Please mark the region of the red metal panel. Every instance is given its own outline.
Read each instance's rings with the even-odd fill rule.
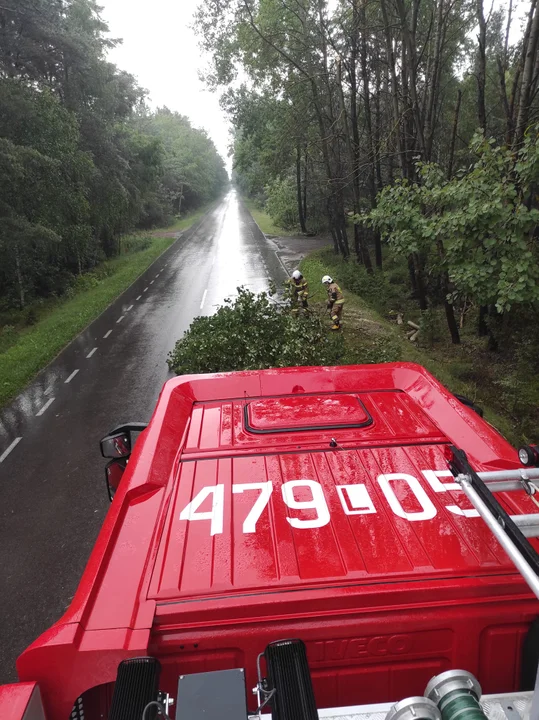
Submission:
[[[0,717],[4,720],[44,720],[45,716],[42,708],[39,690],[36,683],[30,682],[0,686]]]
[[[229,404],[210,402],[194,406],[192,427],[183,453],[195,457],[203,457],[209,455],[238,455],[247,452],[278,452],[301,446],[328,447],[332,437],[341,445],[369,447],[374,444],[396,445],[423,442],[446,442],[447,438],[422,409],[403,392],[371,391],[355,395],[294,396],[246,401],[236,400]],[[249,428],[245,422],[245,410],[250,418]]]
[[[445,490],[440,478],[434,478],[434,488],[424,473],[445,472],[443,452],[436,446],[331,451],[216,459],[182,463],[161,542],[149,597],[159,601],[219,594],[256,592],[290,588],[306,583],[325,586],[344,583],[387,582],[394,576],[416,579],[451,574],[456,576],[508,571],[512,566],[481,519],[455,514],[471,508],[459,490]],[[505,493],[505,501],[511,512],[533,512],[533,502],[523,493],[517,504]]]

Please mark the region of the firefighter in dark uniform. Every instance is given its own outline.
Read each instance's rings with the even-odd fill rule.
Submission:
[[[325,275],[322,279],[322,283],[326,286],[328,297],[327,307],[332,321],[332,330],[339,330],[341,327],[343,308],[345,300],[342,291],[338,285],[329,275]]]
[[[308,308],[308,284],[302,274],[299,270],[294,270],[291,277],[288,282],[290,295],[292,306],[292,313],[297,316],[301,307],[304,313]]]

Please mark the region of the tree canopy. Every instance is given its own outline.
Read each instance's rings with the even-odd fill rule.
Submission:
[[[145,104],[145,93],[134,78],[108,61],[106,52],[120,41],[108,38],[108,29],[94,0],[5,0],[0,8],[0,297],[3,307],[24,306],[29,298],[63,292],[73,276],[91,268],[103,257],[118,253],[120,235],[134,229],[166,224],[174,214],[195,208],[217,197],[228,181],[222,158],[204,131],[193,128],[187,119],[164,108],[152,113]]]

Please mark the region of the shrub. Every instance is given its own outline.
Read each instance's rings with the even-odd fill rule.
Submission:
[[[295,193],[295,186],[290,178],[276,179],[270,184],[266,186],[267,200],[266,205],[266,209],[275,224],[283,229],[290,230],[296,228],[299,223],[297,201]]]
[[[182,339],[177,342],[167,361],[169,365],[177,374],[218,372],[293,366],[337,364],[344,353],[342,335],[331,335],[319,317],[311,314],[296,318],[290,314],[288,305],[278,306],[272,302],[269,293],[255,294],[244,288],[238,288],[238,297],[228,301],[212,316],[196,318]]]

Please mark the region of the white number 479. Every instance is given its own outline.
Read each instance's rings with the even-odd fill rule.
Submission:
[[[329,523],[330,519],[329,511],[322,488],[319,483],[312,480],[305,479],[286,482],[281,486],[283,501],[289,508],[299,510],[316,510],[316,515],[315,519],[286,518],[290,525],[295,528],[314,528],[321,527]],[[216,485],[203,487],[189,504],[180,512],[180,520],[195,521],[210,520],[210,535],[222,534],[224,521],[224,485]],[[256,533],[257,523],[269,502],[273,491],[273,486],[271,480],[266,482],[233,484],[232,489],[232,494],[242,494],[249,491],[258,491],[259,493],[243,524],[243,534]],[[312,499],[308,500],[296,500],[294,493],[295,488],[304,488],[310,492]],[[199,510],[204,501],[211,496],[212,500],[211,510],[200,512]]]

